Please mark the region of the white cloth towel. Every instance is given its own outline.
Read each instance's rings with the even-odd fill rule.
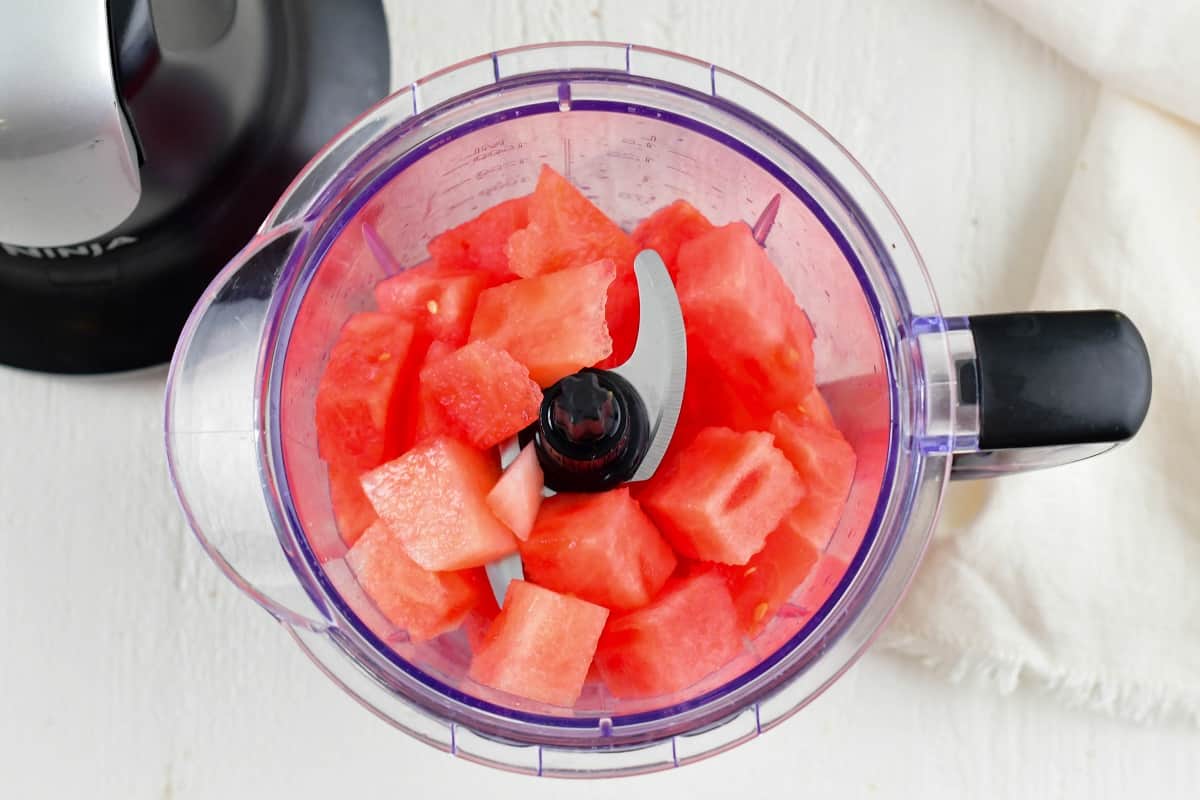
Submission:
[[[1146,424],[1133,443],[1091,461],[1037,473],[951,487],[941,525],[913,588],[883,640],[889,646],[917,657],[957,679],[979,680],[1009,691],[1024,683],[1043,686],[1068,701],[1139,720],[1182,718],[1200,725],[1200,320],[1200,4],[1196,0],[990,0],[997,7],[1102,83],[1099,99],[1034,290],[1034,307],[1049,309],[1112,307],[1126,312],[1140,328],[1150,350],[1154,376],[1153,399]]]

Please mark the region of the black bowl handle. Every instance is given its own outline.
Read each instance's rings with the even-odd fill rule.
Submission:
[[[1135,436],[1145,418],[1151,398],[1151,366],[1145,343],[1133,323],[1119,311],[1092,311],[1019,313],[973,316],[968,320],[975,348],[974,370],[965,365],[958,369],[960,402],[976,402],[979,407],[978,451],[954,454],[953,478],[984,477],[1067,463],[1104,452]]]

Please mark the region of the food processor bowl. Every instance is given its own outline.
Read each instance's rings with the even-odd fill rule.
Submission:
[[[1108,448],[1137,429],[1088,434],[1072,431],[1070,441],[1030,434],[1008,418],[993,425],[1011,440],[990,448],[982,403],[1006,385],[989,380],[970,318],[943,316],[918,253],[894,210],[856,161],[811,119],[759,86],[711,64],[649,48],[611,43],[569,43],[519,48],[472,59],[416,82],[373,107],[319,153],[291,185],[254,239],[208,289],[187,325],[173,361],[166,403],[166,441],[172,477],[191,525],[210,556],[237,585],[283,624],[320,669],[375,714],[432,746],[481,763],[537,775],[600,776],[644,772],[686,764],[726,749],[771,729],[816,697],[862,653],[900,600],[930,537],[951,470],[970,476],[1058,463]],[[765,207],[778,206],[764,247],[815,326],[815,376],[837,422],[858,455],[857,471],[839,527],[810,577],[775,619],[724,669],[676,695],[633,701],[617,699],[593,681],[572,709],[536,703],[476,684],[466,677],[470,653],[462,632],[416,644],[376,612],[350,574],[330,505],[327,467],[318,457],[314,425],[315,392],[330,347],[347,316],[371,306],[372,287],[392,269],[421,263],[428,239],[503,200],[532,192],[542,163],[560,171],[624,228],[679,197],[716,222],[758,220]],[[1149,392],[1149,363],[1134,330],[1126,357],[1146,396],[1129,399],[1132,417]],[[1074,326],[1114,325],[1128,339],[1128,321],[1107,311]],[[1013,331],[994,321],[987,349],[1004,354]],[[1070,348],[1059,347],[1043,361],[1070,357]],[[377,257],[378,241],[384,241],[392,259]]]

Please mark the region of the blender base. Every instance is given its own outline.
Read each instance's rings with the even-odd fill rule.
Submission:
[[[345,0],[336,4],[315,0],[290,0],[269,5],[272,17],[271,78],[267,105],[252,121],[234,149],[208,182],[176,211],[147,228],[66,247],[24,248],[0,244],[0,364],[44,372],[83,374],[129,370],[162,363],[171,357],[177,338],[193,306],[213,277],[252,237],[290,181],[319,148],[364,109],[388,93],[390,62],[386,23],[380,0]]]

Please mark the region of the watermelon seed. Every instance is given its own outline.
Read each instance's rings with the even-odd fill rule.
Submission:
[[[767,602],[761,602],[754,607],[754,621],[759,622],[764,618],[769,608]]]
[[[392,356],[390,352],[381,352],[377,358],[377,362],[385,362],[389,360]]]
[[[436,300],[431,299],[426,303],[426,307],[430,314],[437,314],[439,310],[439,306]]]
[[[757,571],[757,567],[750,567],[744,571],[744,577],[748,577]]]

